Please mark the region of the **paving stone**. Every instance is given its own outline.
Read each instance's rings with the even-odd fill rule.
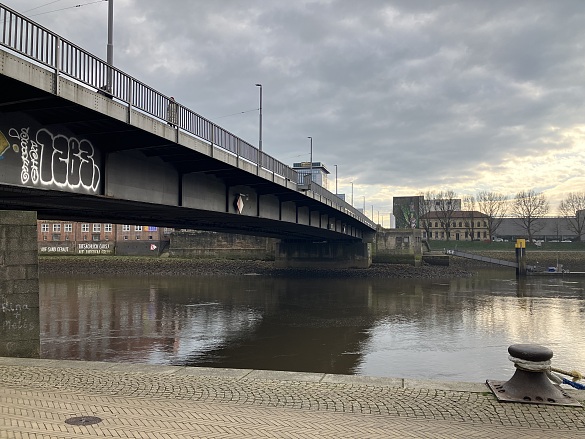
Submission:
[[[0,358],[0,439],[20,437],[39,438],[100,437],[133,438],[213,438],[263,438],[356,438],[479,438],[506,437],[521,438],[585,437],[585,411],[581,408],[511,403],[501,403],[481,385],[437,383],[423,381],[387,379],[262,371],[134,365],[124,364],[35,360]],[[89,426],[69,426],[64,419],[76,416],[98,416],[103,422]]]

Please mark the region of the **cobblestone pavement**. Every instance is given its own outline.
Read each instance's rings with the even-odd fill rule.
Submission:
[[[288,372],[137,365],[108,363],[0,358],[0,438],[65,438],[88,437],[143,438],[328,438],[492,438],[497,437],[532,438],[560,438],[585,437],[585,412],[583,408],[497,402],[485,384],[472,384]],[[97,416],[103,420],[95,425],[75,426],[64,423],[66,419],[81,416]],[[569,393],[582,401],[585,397],[575,391]]]

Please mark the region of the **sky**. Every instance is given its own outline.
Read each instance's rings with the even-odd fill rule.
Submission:
[[[350,203],[352,181],[354,204],[376,220],[392,211],[392,197],[415,195],[428,191],[455,191],[460,198],[486,190],[513,196],[520,191],[534,190],[545,194],[555,215],[558,204],[569,192],[585,192],[585,4],[582,0],[459,0],[220,0],[114,0],[114,65],[257,147],[259,138],[259,88],[254,84],[262,83],[263,151],[288,165],[310,159],[310,135],[313,139],[313,160],[322,162],[329,170],[329,189],[334,193],[336,164],[338,193],[345,193]],[[83,48],[105,59],[107,40],[107,0],[1,0],[7,5]]]

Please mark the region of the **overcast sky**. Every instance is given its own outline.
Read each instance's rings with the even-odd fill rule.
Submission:
[[[415,195],[426,190],[454,190],[461,197],[486,189],[513,196],[519,191],[532,189],[547,194],[554,214],[559,201],[569,192],[585,192],[585,2],[581,0],[461,0],[310,0],[114,0],[114,61],[116,66],[254,145],[258,146],[259,90],[255,83],[263,84],[263,151],[285,163],[309,160],[310,142],[307,136],[313,136],[313,160],[322,162],[331,170],[329,190],[335,191],[335,168],[338,164],[338,191],[349,195],[354,181],[354,206],[363,207],[364,196],[367,214],[390,213],[393,196]],[[86,0],[2,0],[8,6],[28,16],[67,39],[105,59],[107,38],[107,1]]]

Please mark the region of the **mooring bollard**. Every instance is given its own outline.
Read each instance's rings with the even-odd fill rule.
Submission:
[[[582,407],[578,402],[557,385],[553,384],[546,374],[551,371],[551,359],[554,353],[549,348],[534,344],[515,344],[508,347],[509,359],[515,364],[516,370],[511,379],[505,382],[499,381],[487,380],[486,383],[500,402],[514,402]]]

